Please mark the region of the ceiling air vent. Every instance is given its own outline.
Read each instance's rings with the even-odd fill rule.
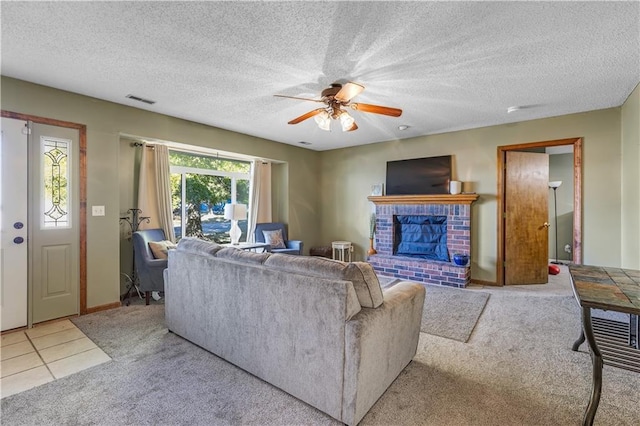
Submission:
[[[136,96],[136,95],[129,94],[125,97],[127,98],[141,102],[151,105],[155,104],[157,102],[152,100],[151,100]]]

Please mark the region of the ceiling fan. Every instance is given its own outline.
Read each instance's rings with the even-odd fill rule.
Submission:
[[[330,131],[330,127],[331,119],[340,119],[342,130],[346,132],[355,130],[358,128],[353,117],[349,115],[345,108],[350,108],[357,111],[372,113],[396,117],[399,117],[402,113],[401,109],[369,104],[359,103],[351,103],[352,99],[364,90],[364,86],[348,81],[345,85],[334,83],[329,87],[321,92],[321,99],[314,99],[281,95],[273,95],[279,97],[301,100],[324,103],[326,106],[308,112],[288,122],[288,124],[297,124],[309,118],[314,117],[317,124],[323,130]]]

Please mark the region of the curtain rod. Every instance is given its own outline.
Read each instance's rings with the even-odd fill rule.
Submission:
[[[215,156],[216,159],[228,160],[246,162],[258,161],[264,164],[272,163],[275,161],[262,158],[249,156],[235,156],[231,153],[224,153],[220,156],[220,152],[216,151],[215,154],[206,149],[202,150],[189,147],[183,147],[171,144],[165,144],[169,150],[186,153],[211,157]],[[137,148],[140,147],[146,147],[151,149],[155,149],[155,144],[145,142],[135,141],[130,145]]]
[[[155,147],[155,145],[145,143],[136,141],[132,143],[132,146],[137,148],[140,147],[145,147],[150,149],[154,149]]]

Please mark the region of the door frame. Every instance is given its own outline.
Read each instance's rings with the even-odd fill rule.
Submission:
[[[79,281],[80,315],[87,314],[87,265],[86,261],[87,255],[87,219],[86,212],[87,190],[86,131],[86,125],[14,112],[1,110],[2,117],[67,128],[77,129],[79,133],[79,227]]]
[[[505,187],[505,181],[504,176],[506,164],[505,160],[507,151],[515,151],[532,148],[549,147],[567,145],[573,145],[574,208],[573,225],[573,245],[572,249],[573,255],[573,263],[578,264],[582,264],[582,137],[517,144],[497,147],[497,214],[498,220],[497,253],[496,274],[497,278],[496,285],[501,286],[505,286],[504,260],[505,236],[504,209]]]

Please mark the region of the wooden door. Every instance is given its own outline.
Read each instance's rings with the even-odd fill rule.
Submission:
[[[527,152],[507,151],[505,167],[504,222],[505,231],[504,252],[505,285],[525,284],[540,284],[548,282],[548,201],[549,163],[548,154]]]

